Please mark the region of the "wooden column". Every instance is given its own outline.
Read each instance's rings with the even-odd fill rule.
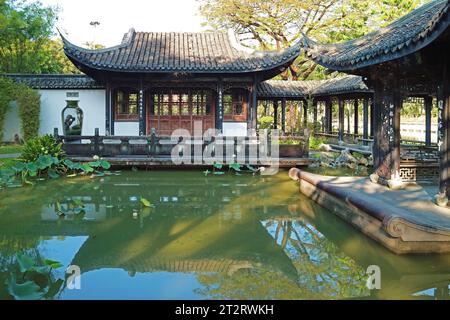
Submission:
[[[139,124],[139,135],[141,136],[146,135],[146,121],[145,94],[145,90],[144,90],[141,85],[140,91],[139,89],[138,104]]]
[[[278,100],[274,100],[273,102],[274,116],[274,124],[273,128],[276,129],[278,129]]]
[[[313,100],[313,132],[317,132],[318,130],[318,102],[315,100]]]
[[[373,95],[370,101],[370,126],[369,137],[374,137],[375,118],[374,113],[374,100]]]
[[[112,107],[112,96],[111,91],[112,91],[111,87],[108,82],[106,85],[105,92],[106,95],[105,100],[105,135],[113,135],[114,133],[114,128],[113,119],[112,114],[113,116]]]
[[[339,98],[338,101],[338,119],[339,123],[338,136],[338,140],[339,142],[343,142],[344,138],[344,121],[345,117],[344,106],[344,102],[343,100]]]
[[[332,132],[332,99],[330,98],[331,99],[327,99],[325,103],[326,103],[325,108],[326,115],[325,128],[325,132],[329,134]]]
[[[355,99],[354,102],[354,134],[358,134],[359,128],[359,112],[358,103],[358,99]]]
[[[308,103],[307,101],[303,101],[303,127],[305,128],[307,127],[308,107],[307,105]]]
[[[251,97],[251,111],[250,113],[251,123],[250,129],[257,129],[257,91],[256,78],[252,86]]]
[[[281,102],[281,129],[284,134],[286,130],[286,100],[284,97]]]
[[[369,137],[369,132],[368,128],[369,120],[369,103],[368,98],[364,98],[363,103],[363,139],[368,139]],[[365,146],[369,145],[367,141],[363,141],[363,145]]]
[[[426,146],[430,146],[431,144],[431,126],[432,106],[432,97],[427,95],[424,99],[425,115],[425,140]]]
[[[449,196],[450,176],[450,77],[449,73],[450,65],[446,67],[444,66],[444,70],[442,79],[442,83],[438,87],[437,91],[438,113],[438,142],[440,153],[440,168],[439,191],[440,195]]]
[[[224,83],[220,82],[217,87],[216,107],[215,118],[215,128],[219,134],[223,132],[223,84]]]
[[[391,179],[394,174],[398,173],[400,166],[400,114],[402,99],[398,91],[392,88],[392,81],[386,81],[386,83],[377,83],[375,87],[374,108],[374,146],[373,150],[374,164],[375,171],[379,178],[379,182],[384,183]]]

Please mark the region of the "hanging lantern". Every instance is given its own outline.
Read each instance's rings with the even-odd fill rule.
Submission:
[[[62,111],[62,120],[63,134],[66,136],[78,136],[82,134],[83,116],[83,111],[78,105],[79,100],[78,93],[71,93],[67,93],[66,107]]]

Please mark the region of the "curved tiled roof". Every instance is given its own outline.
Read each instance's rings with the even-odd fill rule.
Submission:
[[[271,80],[261,82],[258,87],[258,97],[265,98],[285,98],[289,99],[314,97],[315,96],[325,96],[349,93],[371,93],[361,77],[349,75],[342,77],[324,80],[293,81]]]
[[[100,70],[122,72],[159,73],[169,72],[190,73],[243,73],[270,70],[291,63],[300,53],[300,42],[291,47],[279,52],[269,51],[254,51],[244,50],[229,34],[216,32],[195,33],[137,32],[132,29],[125,35],[121,44],[117,46],[98,50],[91,50],[79,47],[71,43],[62,35],[65,53],[75,64],[84,65],[90,68]]]
[[[349,71],[362,68],[403,57],[419,50],[432,42],[450,26],[450,0],[433,0],[406,15],[398,20],[379,30],[366,35],[346,42],[334,44],[319,44],[304,36],[302,46],[305,50],[307,55],[317,63],[332,70],[343,71]]]
[[[85,75],[56,74],[42,74],[38,75],[26,74],[6,74],[5,76],[9,78],[18,83],[22,83],[27,85],[35,89],[101,89],[105,87],[98,83],[93,79]]]

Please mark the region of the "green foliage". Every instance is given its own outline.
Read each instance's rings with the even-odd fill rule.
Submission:
[[[6,282],[8,292],[15,300],[31,300],[52,299],[60,290],[65,282],[61,279],[55,279],[51,271],[62,267],[62,264],[56,261],[47,259],[41,261],[34,257],[20,253],[16,255],[16,265]]]
[[[279,50],[291,46],[303,33],[321,42],[337,42],[356,38],[381,27],[395,20],[421,5],[425,0],[385,0],[381,1],[361,0],[305,0],[301,1],[285,0],[268,0],[264,1],[256,0],[200,0],[200,13],[205,19],[207,25],[214,29],[225,30],[231,28],[245,40],[244,45],[260,49],[274,49]],[[285,73],[281,74],[281,78],[304,79],[318,79],[329,78],[324,69],[302,54]]]
[[[274,123],[274,117],[270,116],[263,116],[258,118],[258,129],[261,130],[267,129],[269,130],[273,129]]]
[[[6,78],[2,77],[0,77],[0,141],[4,140],[3,139],[3,131],[5,115],[9,108],[9,106],[12,100],[14,100],[14,83],[10,80]]]
[[[53,65],[55,61],[48,53],[47,47],[50,42],[50,38],[57,16],[57,8],[43,6],[40,1],[1,0],[0,3],[0,28],[3,32],[0,41],[0,73],[48,73],[60,71],[54,69]]]
[[[148,200],[144,198],[141,198],[140,200],[143,206],[146,207],[151,207],[151,202]]]
[[[36,161],[40,156],[44,155],[48,155],[57,159],[62,160],[65,158],[65,153],[62,149],[62,144],[57,141],[52,135],[44,135],[39,137],[33,138],[28,140],[24,146],[21,156],[22,161],[32,162]]]
[[[19,84],[16,89],[15,99],[17,102],[19,109],[19,116],[21,120],[21,126],[25,141],[38,136],[38,134],[40,123],[40,95],[37,90],[32,89],[25,85]]]
[[[320,145],[323,144],[324,144],[327,142],[325,138],[321,137],[316,137],[318,136],[311,135],[309,139],[309,149],[312,150],[318,150]]]

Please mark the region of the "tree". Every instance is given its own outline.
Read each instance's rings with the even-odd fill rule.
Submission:
[[[62,42],[59,40],[52,40],[54,26],[57,19],[58,8],[51,6],[44,6],[38,1],[32,2],[20,0],[0,0],[0,73],[69,73],[76,72],[76,70],[65,56],[62,49]]]
[[[222,30],[232,28],[237,33],[244,44],[262,49],[275,49],[279,50],[291,46],[303,33],[322,42],[336,42],[356,38],[387,24],[415,8],[425,1],[419,0],[306,0],[302,1],[294,0],[200,0],[200,13],[207,19],[205,24],[216,30]],[[320,79],[327,77],[324,68],[319,67],[304,56],[300,56],[281,78],[285,79],[289,77],[305,79],[309,78]]]

